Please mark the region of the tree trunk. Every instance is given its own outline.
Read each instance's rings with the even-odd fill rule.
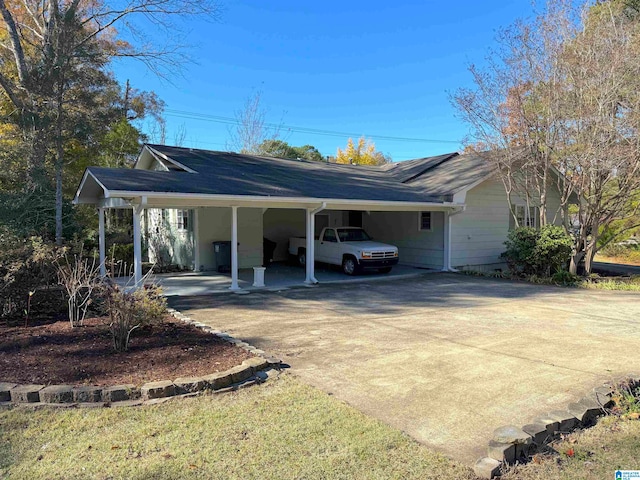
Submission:
[[[580,251],[573,254],[572,255],[570,261],[569,272],[577,276],[578,266],[584,255],[584,252]]]
[[[27,181],[26,188],[31,191],[47,187],[48,183],[47,174],[45,164],[45,160],[47,149],[45,137],[46,135],[44,129],[37,126],[35,117],[33,114],[28,122],[32,123],[27,127],[28,131],[25,136],[25,140],[29,146],[29,154],[27,172]]]
[[[56,180],[55,207],[55,234],[56,244],[60,246],[63,242],[63,221],[62,217],[63,209],[63,202],[62,181],[63,179],[62,164],[58,159],[56,162],[56,170],[55,174]]]
[[[585,244],[585,273],[589,274],[592,273],[592,268],[593,260],[598,249],[597,245],[599,237],[599,223],[601,223],[597,220],[593,222],[591,240]]]
[[[55,173],[56,182],[55,203],[55,236],[57,245],[62,245],[63,241],[63,177],[64,155],[63,132],[63,96],[64,80],[61,75],[58,84],[56,130],[55,140],[56,148]]]
[[[592,273],[592,269],[593,261],[595,254],[595,250],[593,247],[589,247],[586,252],[585,255],[585,273],[588,274]]]

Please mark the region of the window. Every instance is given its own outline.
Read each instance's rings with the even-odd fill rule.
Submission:
[[[433,213],[429,211],[427,212],[420,212],[419,215],[419,230],[422,231],[431,231],[431,213]]]
[[[177,213],[177,226],[178,230],[188,230],[189,228],[189,211],[187,210],[178,210]]]
[[[363,230],[358,228],[340,228],[336,231],[341,242],[371,241],[371,237]]]
[[[529,207],[528,216],[527,213],[527,207],[524,205],[519,205],[511,204],[512,208],[516,215],[517,221],[520,226],[524,226],[538,228],[539,207]],[[510,220],[509,229],[512,230],[515,228],[515,222],[513,216],[510,211]]]
[[[323,241],[328,242],[337,242],[336,234],[334,229],[326,229],[324,233],[323,240]]]

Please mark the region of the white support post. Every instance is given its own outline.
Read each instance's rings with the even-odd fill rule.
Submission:
[[[199,233],[199,208],[195,208],[193,211],[193,237],[194,259],[194,271],[200,271],[200,265],[201,259]]]
[[[235,291],[241,290],[238,284],[238,217],[237,219],[238,211],[238,206],[232,206],[232,221],[231,244],[231,274],[232,282],[230,290]]]
[[[307,229],[306,242],[306,276],[304,284],[311,285],[319,283],[315,276],[315,215],[326,208],[326,202],[323,202],[317,209],[307,209],[307,218],[306,225]]]
[[[451,217],[449,211],[444,211],[444,226],[443,233],[444,239],[443,266],[442,271],[446,272],[451,270]]]
[[[314,233],[312,225],[314,217],[311,209],[306,209],[306,248],[305,257],[306,277],[304,283],[310,285],[316,283],[314,277],[314,258],[313,254],[314,240]]]
[[[103,208],[98,208],[99,222],[99,250],[100,272],[101,277],[106,277],[106,255],[105,232],[105,212]]]
[[[133,208],[133,233],[134,255],[134,273],[135,287],[137,288],[141,287],[142,275],[142,256],[141,221],[141,214],[144,206],[140,205]]]

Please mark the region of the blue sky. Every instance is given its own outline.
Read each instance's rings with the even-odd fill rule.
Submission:
[[[160,80],[135,61],[123,61],[115,65],[116,76],[123,82],[127,79],[138,89],[155,91],[166,103],[167,143],[173,143],[180,128],[186,132],[184,146],[226,151],[231,124],[187,118],[197,114],[229,118],[242,108],[247,98],[259,89],[268,122],[284,125],[279,136],[293,145],[312,144],[325,155],[335,154],[336,148],[345,145],[349,134],[365,135],[376,143],[376,147],[397,161],[458,150],[468,128],[456,117],[448,94],[471,83],[466,67],[470,63],[481,63],[493,44],[496,30],[533,13],[529,0],[441,1],[336,1],[308,2],[284,0],[225,0],[222,21],[215,23],[199,20],[188,22],[185,40],[190,46],[188,53],[195,62],[186,66],[181,76],[174,77],[171,83]],[[342,133],[347,135],[323,135],[290,131],[287,126]],[[385,139],[380,136],[439,141],[435,142]],[[190,112],[180,117],[175,111]]]

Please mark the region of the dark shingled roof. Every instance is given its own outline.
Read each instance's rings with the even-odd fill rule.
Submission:
[[[480,181],[488,177],[496,171],[496,167],[487,160],[477,155],[468,154],[455,156],[442,163],[434,167],[424,174],[409,182],[410,185],[416,187],[433,195],[445,195],[455,193]]]
[[[423,174],[428,170],[458,155],[457,153],[450,153],[432,157],[428,157],[386,164],[380,168],[392,176],[398,181],[403,183],[407,183]]]
[[[90,173],[110,191],[236,195],[282,197],[433,203],[448,200],[450,195],[490,171],[474,157],[455,153],[385,165],[381,167],[359,166],[276,158],[157,145],[147,145],[150,149],[196,172],[194,173],[179,170],[161,171],[89,167]]]

